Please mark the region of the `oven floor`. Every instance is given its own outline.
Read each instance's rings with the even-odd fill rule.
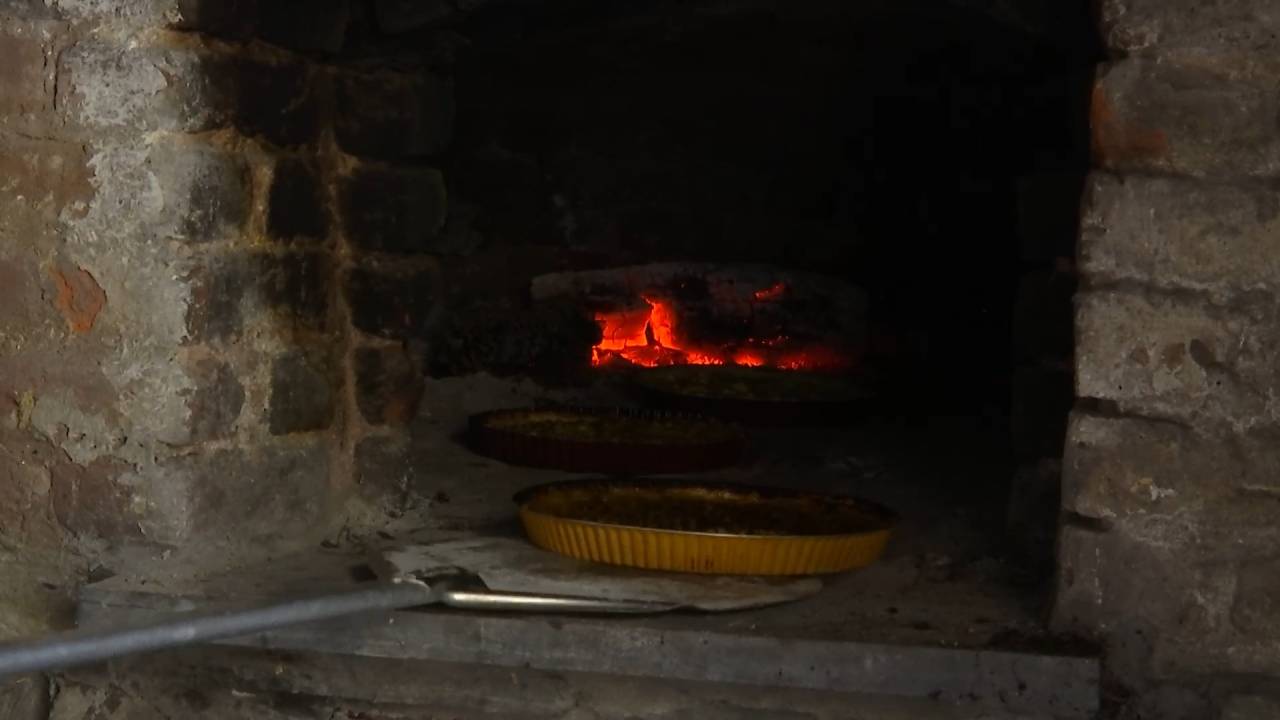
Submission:
[[[754,436],[752,461],[715,478],[857,494],[883,503],[900,512],[902,519],[884,560],[866,569],[830,578],[818,596],[776,607],[723,614],[679,614],[625,619],[555,618],[430,611],[398,614],[391,631],[386,621],[332,623],[318,629],[302,628],[236,643],[262,649],[345,654],[407,662],[444,662],[558,673],[599,672],[609,675],[762,686],[827,693],[854,693],[961,702],[1048,717],[1088,717],[1096,707],[1099,666],[1091,650],[1047,634],[1044,589],[1005,558],[1003,478],[991,434],[979,418],[938,418],[910,424],[883,418],[840,429],[760,431]],[[106,625],[153,619],[177,598],[256,599],[351,585],[351,570],[380,546],[435,541],[479,534],[518,534],[510,497],[522,487],[570,476],[565,473],[514,468],[473,454],[451,435],[473,411],[526,404],[528,386],[487,379],[484,385],[443,383],[426,393],[432,402],[413,427],[417,469],[409,497],[416,498],[394,522],[374,533],[342,535],[340,546],[273,560],[262,566],[221,568],[179,557],[146,558],[147,577],[123,573],[84,590],[80,619]],[[557,399],[600,402],[600,395]]]
[[[1004,529],[1009,470],[998,457],[998,424],[971,417],[936,417],[914,423],[890,418],[867,420],[845,428],[755,430],[751,440],[753,456],[743,466],[702,477],[858,495],[890,506],[903,517],[883,560],[870,568],[830,579],[823,595],[798,605],[714,620],[735,628],[756,625],[789,635],[952,647],[1019,647],[1056,645],[1045,633],[1048,586],[1010,560]],[[453,434],[472,412],[527,404],[549,393],[531,384],[476,377],[432,382],[425,395],[432,400],[414,431],[414,494],[423,504],[408,510],[392,532],[397,538],[431,539],[443,532],[518,534],[511,498],[520,488],[575,476],[568,473],[511,467],[471,453]],[[556,400],[600,405],[626,402],[625,394],[599,386],[552,396]]]

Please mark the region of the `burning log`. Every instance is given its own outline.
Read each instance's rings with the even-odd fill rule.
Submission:
[[[787,271],[760,265],[738,266],[686,263],[665,263],[603,270],[545,275],[534,279],[531,290],[534,300],[573,297],[592,314],[601,330],[601,340],[592,348],[593,364],[627,363],[644,366],[683,364],[726,364],[794,369],[845,369],[851,367],[862,353],[866,332],[866,299],[861,290],[822,275]]]

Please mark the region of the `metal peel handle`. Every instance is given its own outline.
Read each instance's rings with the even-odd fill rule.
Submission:
[[[663,603],[492,592],[482,588],[469,589],[456,586],[454,580],[425,581],[405,578],[398,582],[380,583],[368,588],[278,603],[258,608],[200,613],[178,613],[171,619],[140,627],[108,630],[82,629],[24,643],[0,645],[0,677],[92,663],[128,655],[260,633],[298,624],[375,611],[386,611],[434,604],[463,609],[502,611],[627,614],[661,613],[676,606]]]

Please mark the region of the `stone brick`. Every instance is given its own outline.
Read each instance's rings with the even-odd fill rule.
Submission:
[[[1147,682],[1152,676],[1177,677],[1209,665],[1201,660],[1231,651],[1241,638],[1230,624],[1234,567],[1198,556],[1196,545],[1169,545],[1130,536],[1123,529],[1103,532],[1066,524],[1060,534],[1058,544],[1058,589],[1051,626],[1055,631],[1087,636],[1106,643],[1110,671],[1123,683]]]
[[[323,430],[331,425],[334,415],[334,387],[336,383],[335,374],[324,359],[301,352],[291,352],[275,359],[272,366],[271,379],[271,393],[268,414],[269,431],[274,435]]]
[[[258,36],[267,42],[294,50],[336,53],[342,49],[347,25],[350,19],[350,11],[347,0],[269,0],[261,3],[258,9]]]
[[[1053,626],[1057,630],[1101,638],[1139,629],[1149,633],[1153,626],[1175,623],[1187,601],[1186,593],[1194,588],[1197,578],[1176,555],[1165,550],[1136,543],[1120,534],[1064,524],[1059,535],[1057,596],[1053,613]]]
[[[366,421],[375,425],[404,425],[410,422],[416,414],[424,386],[423,377],[406,351],[401,348],[379,348],[368,347],[358,349],[355,354],[356,392],[357,405]]]
[[[21,22],[9,19],[0,30],[0,86],[6,90],[0,96],[0,127],[27,127],[34,122],[48,123],[55,105],[56,69],[56,58],[61,49],[60,26],[53,23]]]
[[[238,237],[248,218],[250,206],[249,175],[247,167],[241,158],[229,152],[203,143],[178,140],[167,140],[153,145],[146,165],[163,198],[163,208],[156,213],[159,219],[154,228],[159,237],[197,243]]]
[[[446,197],[443,179],[438,171],[426,169],[383,169],[367,167],[359,170],[343,181],[341,188],[341,206],[346,234],[350,243],[361,250],[370,252],[417,253],[428,251],[443,226],[446,213]]]
[[[1273,556],[1249,560],[1240,569],[1237,578],[1232,615],[1233,624],[1242,633],[1261,637],[1280,638],[1280,556]]]
[[[92,182],[93,172],[88,165],[89,157],[81,144],[13,136],[0,137],[0,177],[5,178],[5,196],[19,202],[7,204],[4,219],[0,222],[17,224],[21,215],[28,215],[25,219],[41,227],[46,223],[56,222],[63,217],[64,212],[73,219],[83,215],[95,194]]]
[[[4,7],[6,12],[14,19],[23,20],[48,20],[61,19],[62,17],[57,8],[45,0],[8,0]]]
[[[361,496],[392,509],[399,509],[408,491],[416,486],[418,479],[417,465],[412,460],[407,441],[401,438],[377,437],[366,437],[358,443],[355,454],[356,482]]]
[[[191,420],[191,437],[193,441],[211,440],[227,437],[232,433],[238,420],[245,401],[245,390],[231,366],[225,362],[205,358],[195,364],[192,374],[196,386],[188,402]]]
[[[313,435],[259,442],[252,447],[235,447],[162,459],[158,465],[143,468],[129,478],[130,485],[148,501],[148,513],[140,521],[150,541],[177,545],[202,543],[235,544],[285,543],[294,546],[316,542],[325,533],[329,503],[329,445],[327,436]]]
[[[1270,3],[1256,0],[1216,0],[1210,3],[1199,0],[1101,0],[1100,13],[1104,37],[1109,47],[1129,52],[1174,47],[1184,47],[1241,52],[1275,52],[1280,46],[1280,9]]]
[[[1100,68],[1091,108],[1095,161],[1104,168],[1120,172],[1147,172],[1223,178],[1280,176],[1280,128],[1274,120],[1280,113],[1280,96],[1273,91],[1280,79],[1280,64],[1250,56],[1211,56],[1191,51],[1167,54],[1157,59],[1134,56]]]
[[[1208,720],[1212,711],[1212,706],[1208,694],[1202,686],[1190,686],[1186,683],[1161,681],[1157,683],[1143,683],[1137,691],[1125,701],[1122,709],[1110,714],[1114,717],[1129,720]]]
[[[61,19],[74,21],[85,20],[114,25],[113,29],[148,30],[164,28],[172,21],[176,0],[10,0],[5,3],[6,9],[16,3],[19,7],[41,4],[48,6],[46,12]]]
[[[1269,185],[1239,186],[1168,177],[1123,177],[1100,173],[1090,177],[1080,244],[1081,271],[1097,282],[1137,281],[1146,284],[1206,291],[1221,301],[1259,290],[1280,294],[1280,190]]]
[[[1053,625],[1060,631],[1089,634],[1107,642],[1111,671],[1129,683],[1154,677],[1185,678],[1188,673],[1268,673],[1280,668],[1280,648],[1276,648],[1271,586],[1275,585],[1274,549],[1280,541],[1280,503],[1272,496],[1223,497],[1213,478],[1196,475],[1216,460],[1193,455],[1211,445],[1192,438],[1190,448],[1175,448],[1164,444],[1178,441],[1177,430],[1148,425],[1140,430],[1158,438],[1138,437],[1136,446],[1119,448],[1118,454],[1132,453],[1136,459],[1106,458],[1102,448],[1083,463],[1069,458],[1068,479],[1074,471],[1071,462],[1086,466],[1094,481],[1112,494],[1094,500],[1127,505],[1091,527],[1074,520],[1064,525],[1060,535],[1058,592]],[[1106,440],[1116,446],[1137,433],[1131,426],[1120,433],[1105,427],[1096,433],[1116,435]],[[1067,503],[1080,500],[1078,479],[1066,481]],[[1191,465],[1185,472],[1169,466],[1185,458]],[[1239,568],[1241,558],[1255,559]]]
[[[9,720],[48,720],[50,709],[50,689],[48,680],[45,675],[36,674],[5,680],[0,686],[0,716]]]
[[[324,331],[327,327],[332,264],[327,254],[311,252],[288,252],[281,254],[256,253],[247,255],[232,254],[210,258],[189,273],[190,298],[186,314],[188,343],[224,341],[241,336],[246,320],[246,300],[253,298],[255,308],[259,307],[271,313],[276,324],[289,330]]]
[[[1197,509],[1206,502],[1223,500],[1244,484],[1247,476],[1266,470],[1265,464],[1252,471],[1237,442],[1229,437],[1211,437],[1174,423],[1132,418],[1114,418],[1077,411],[1072,416],[1064,460],[1063,503],[1066,510],[1088,517],[1109,520],[1135,515],[1155,514],[1176,515]]]
[[[252,276],[245,260],[237,255],[212,259],[192,271],[188,279],[190,286],[190,298],[186,312],[187,340],[194,343],[227,340],[239,335],[243,327],[242,301],[251,283]]]
[[[375,8],[378,25],[385,31],[391,33],[399,33],[413,30],[426,25],[446,19],[456,12],[458,3],[447,0],[375,0]]]
[[[241,132],[249,136],[258,136],[278,146],[295,146],[313,141],[319,132],[323,94],[313,79],[310,67],[301,61],[288,59],[270,60],[236,56],[221,56],[207,61],[205,71],[215,85],[215,97],[212,101]]]
[[[285,240],[322,241],[327,237],[329,212],[326,195],[317,170],[309,161],[286,158],[277,162],[271,186],[267,222],[268,232],[274,237]]]
[[[1021,366],[1014,370],[1010,415],[1015,456],[1029,460],[1061,457],[1067,425],[1067,417],[1074,402],[1074,390],[1071,373],[1064,369]]]
[[[78,43],[60,56],[57,105],[78,125],[96,132],[115,130],[134,133],[139,130],[197,132],[232,125],[248,136],[258,136],[276,145],[289,146],[311,142],[318,134],[324,93],[313,81],[310,65],[297,59],[268,58],[216,51],[197,44],[169,47],[123,45],[102,41]]]
[[[1064,502],[1070,518],[1059,537],[1059,590],[1052,624],[1061,632],[1085,633],[1106,642],[1110,672],[1126,683],[1147,683],[1152,679],[1185,679],[1189,675],[1274,673],[1280,666],[1280,649],[1275,646],[1275,554],[1280,538],[1280,501],[1270,493],[1239,493],[1242,479],[1271,474],[1276,460],[1255,460],[1245,448],[1276,447],[1267,436],[1239,438],[1208,436],[1171,423],[1080,414],[1074,417],[1064,480]],[[1080,514],[1102,519],[1082,524]]]
[[[1252,694],[1241,694],[1230,697],[1224,703],[1217,720],[1273,720],[1280,717],[1280,697]]]
[[[451,83],[432,75],[428,76],[385,73],[343,73],[336,78],[336,112],[334,129],[338,142],[345,151],[354,155],[393,159],[437,154],[444,150],[452,133],[454,111]]]
[[[277,314],[286,325],[300,329],[321,330],[326,328],[332,267],[329,257],[321,253],[288,253],[281,255],[258,254],[254,260],[255,276],[259,296],[266,307]]]
[[[122,461],[99,457],[85,466],[63,461],[50,466],[50,495],[54,513],[59,523],[73,534],[115,541],[137,537],[139,533],[132,492],[121,480],[127,468]]]
[[[1204,677],[1212,674],[1274,677],[1280,673],[1280,651],[1272,637],[1233,631],[1224,636],[1211,638],[1188,636],[1167,637],[1153,646],[1148,675],[1185,682],[1188,677]],[[1232,582],[1231,578],[1225,577],[1218,580],[1225,584]]]
[[[58,58],[57,106],[78,126],[96,132],[116,130],[132,133],[141,130],[196,132],[217,127],[227,120],[226,104],[210,80],[209,56],[192,48],[157,47],[115,43],[104,40],[90,40],[76,43]]]
[[[1113,401],[1126,413],[1243,427],[1274,421],[1278,415],[1275,397],[1280,386],[1280,340],[1275,308],[1267,302],[1248,308],[1218,308],[1194,297],[1156,293],[1093,291],[1079,296],[1077,315],[1077,395]]]
[[[432,278],[430,272],[394,272],[387,270],[364,268],[353,268],[346,273],[344,288],[354,326],[363,332],[378,336],[395,339],[423,338],[427,332],[435,298]]]

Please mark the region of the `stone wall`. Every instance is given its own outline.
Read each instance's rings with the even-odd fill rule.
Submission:
[[[1087,185],[1079,257],[1083,285],[1077,297],[1076,409],[1071,419],[1066,450],[1056,627],[1104,640],[1117,680],[1139,693],[1130,706],[1142,717],[1206,717],[1217,702],[1227,702],[1227,715],[1263,702],[1229,695],[1253,692],[1249,678],[1280,674],[1280,481],[1277,351],[1280,331],[1276,308],[1280,248],[1280,132],[1276,124],[1280,8],[1263,0],[1205,3],[1177,0],[1103,0],[1100,15],[1112,59],[1099,68],[1092,100],[1095,171]]]
[[[393,62],[371,9],[342,0],[273,2],[170,0],[11,0],[0,5],[0,433],[0,547],[20,549],[24,567],[48,558],[37,575],[56,596],[109,550],[137,542],[183,548],[236,547],[262,553],[317,541],[342,522],[377,521],[377,497],[358,491],[352,469],[356,444],[366,435],[387,435],[413,415],[421,388],[419,363],[406,348],[422,329],[433,304],[436,266],[424,253],[444,222],[446,203],[443,175],[431,166],[452,131],[451,84],[414,49],[397,48]],[[12,602],[33,609],[43,601],[22,596]],[[25,583],[11,582],[5,595],[21,594]]]

